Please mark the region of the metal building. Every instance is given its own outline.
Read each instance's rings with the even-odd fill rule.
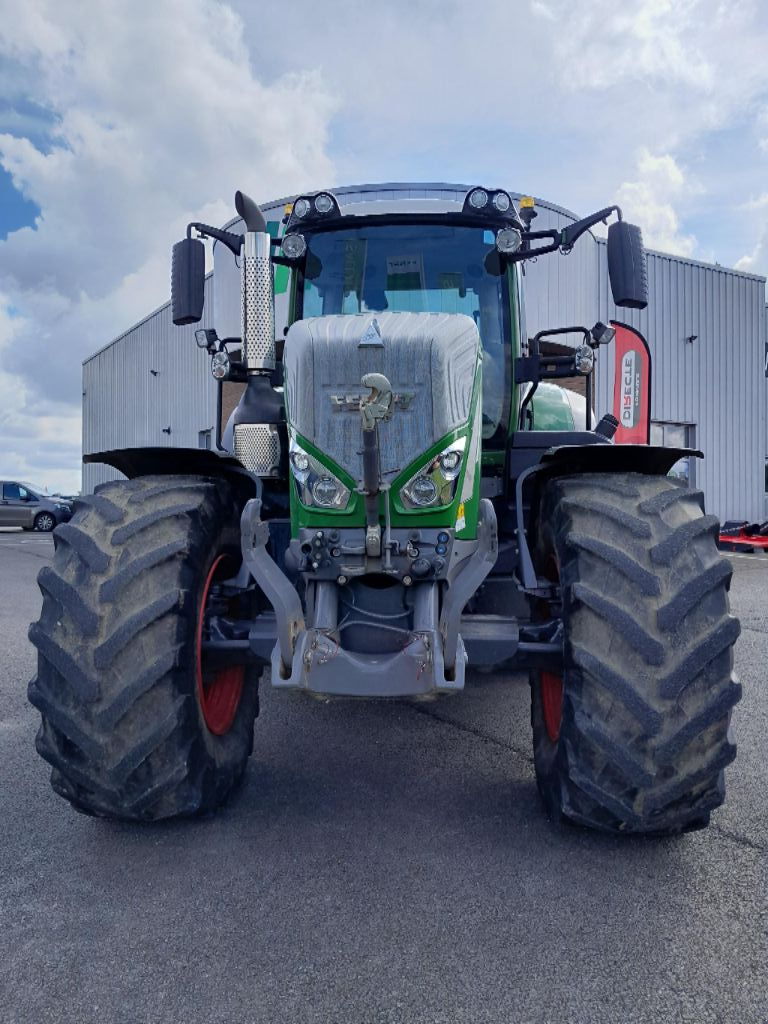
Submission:
[[[653,357],[652,392],[652,441],[701,448],[706,458],[688,467],[694,483],[705,491],[708,510],[723,519],[762,519],[766,513],[766,457],[768,453],[768,424],[766,420],[766,327],[765,278],[655,252],[648,252],[649,304],[647,311],[615,310],[610,300],[605,242],[587,234],[567,257],[555,255],[525,265],[524,287],[529,337],[541,329],[619,319],[636,327],[647,337]],[[167,303],[83,362],[83,453],[136,446],[211,447],[215,433],[217,390],[209,372],[209,358],[195,346],[194,327],[212,325],[214,307],[232,281],[207,277],[204,319],[200,325],[174,328]],[[377,200],[444,199],[462,201],[470,186],[391,184],[333,189],[341,205]],[[596,415],[613,409],[613,356],[611,348],[601,350],[597,372]],[[538,199],[536,229],[559,228],[578,218],[572,212]],[[82,489],[89,492],[100,482],[120,476],[108,466],[85,463]],[[281,334],[287,315],[285,281],[278,284],[276,331]],[[268,221],[279,222],[287,199],[262,204]],[[243,230],[236,219],[228,226]]]

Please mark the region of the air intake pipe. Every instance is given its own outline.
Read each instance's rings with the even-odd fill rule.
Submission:
[[[275,346],[275,322],[273,276],[271,256],[271,237],[267,231],[264,215],[256,203],[244,193],[237,191],[235,195],[235,205],[237,212],[245,222],[246,230],[242,255],[241,274],[241,299],[242,357],[248,374],[269,375],[275,368],[276,359]]]

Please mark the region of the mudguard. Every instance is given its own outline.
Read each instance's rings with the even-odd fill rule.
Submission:
[[[229,453],[220,454],[213,450],[171,447],[140,447],[83,454],[83,463],[99,463],[109,465],[130,479],[140,476],[157,474],[166,475],[190,475],[236,477],[239,483],[250,484],[251,493],[258,489],[258,481]]]

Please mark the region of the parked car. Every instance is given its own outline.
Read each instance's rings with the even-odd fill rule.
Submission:
[[[0,527],[21,527],[27,530],[36,530],[42,532],[50,532],[58,525],[69,520],[72,515],[72,505],[62,499],[53,499],[40,494],[38,490],[28,484],[10,480],[2,480],[0,484]]]

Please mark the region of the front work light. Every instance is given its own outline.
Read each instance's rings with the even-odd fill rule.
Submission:
[[[321,193],[314,199],[314,205],[317,212],[322,215],[330,213],[334,207],[334,203],[332,197],[325,193]]]
[[[477,188],[470,193],[468,201],[470,206],[474,209],[479,210],[484,208],[488,203],[488,194],[483,188]]]
[[[508,255],[517,252],[520,248],[522,244],[522,236],[520,231],[516,228],[506,227],[499,230],[496,236],[496,248],[499,253]]]
[[[306,252],[307,248],[306,240],[303,235],[296,233],[292,233],[284,236],[281,243],[283,255],[288,259],[293,261],[301,259]]]
[[[600,322],[597,322],[590,331],[591,336],[595,345],[609,345],[615,336],[615,329]]]
[[[299,198],[293,206],[293,214],[296,218],[301,219],[305,218],[309,213],[311,208],[308,200],[304,198]]]
[[[201,348],[213,351],[218,340],[216,329],[208,328],[209,329],[201,328],[194,331],[197,346]]]
[[[511,204],[511,200],[507,193],[501,191],[494,194],[492,202],[496,210],[502,213],[506,213],[510,208]]]

